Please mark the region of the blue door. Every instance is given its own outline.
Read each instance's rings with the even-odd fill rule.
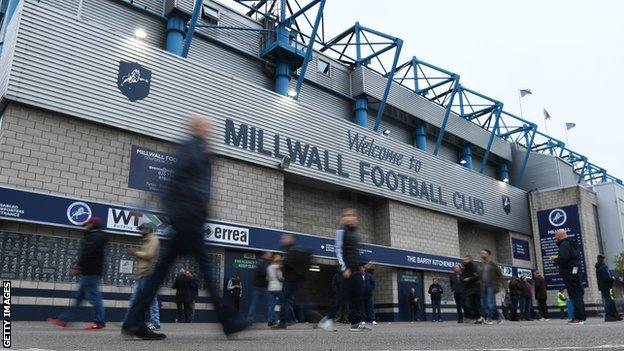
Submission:
[[[398,321],[411,321],[411,314],[410,306],[408,302],[408,298],[411,288],[414,288],[416,293],[420,300],[420,308],[418,313],[418,317],[421,321],[425,319],[424,306],[424,294],[422,272],[411,270],[403,270],[399,269],[397,272],[398,276],[397,278],[398,286],[398,298],[399,308]]]

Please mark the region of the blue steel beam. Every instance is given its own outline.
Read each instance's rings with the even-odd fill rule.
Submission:
[[[453,86],[449,102],[445,109],[445,115],[438,134],[434,151],[434,155],[438,155],[442,143],[445,130],[448,120],[450,116],[451,110],[455,96],[456,95],[460,85],[459,82],[459,76],[455,74]]]
[[[316,18],[313,27],[312,33],[310,36],[311,38],[306,49],[305,57],[298,79],[297,79],[295,100],[296,99],[298,100],[302,86],[307,70],[308,65],[312,58],[313,47],[319,26],[321,20],[323,16],[323,12],[325,4],[325,0],[320,0],[320,3]],[[311,4],[316,4],[316,2],[312,2]]]
[[[186,34],[181,56],[185,58],[187,57],[191,44],[197,23],[202,11],[203,0],[196,0],[194,6],[193,12],[190,20],[188,24],[188,29],[186,30]]]
[[[383,115],[384,110],[393,80],[394,70],[396,67],[403,43],[401,39],[396,39],[395,41],[396,49],[390,75],[389,75],[384,94],[379,106],[373,131],[378,131],[380,126]]]

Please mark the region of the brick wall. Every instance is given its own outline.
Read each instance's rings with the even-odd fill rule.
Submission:
[[[0,185],[8,185],[27,190],[39,191],[97,201],[144,206],[158,208],[157,197],[151,192],[127,188],[132,144],[164,152],[174,152],[173,144],[74,118],[16,104],[9,104],[2,118],[0,141]],[[213,173],[213,202],[211,217],[218,219],[235,221],[250,224],[281,228],[283,224],[283,176],[281,172],[222,157],[215,157]]]
[[[531,215],[533,226],[533,238],[535,250],[535,259],[538,269],[543,272],[542,259],[540,245],[540,238],[537,217],[537,211],[553,208],[577,204],[579,209],[579,213],[585,254],[585,263],[587,268],[589,289],[585,289],[585,295],[584,299],[586,304],[601,304],[600,292],[598,290],[594,265],[596,257],[599,252],[598,236],[595,224],[593,208],[592,206],[597,204],[596,194],[589,189],[579,186],[564,188],[546,191],[535,191],[530,193],[531,211]],[[556,295],[555,291],[549,290],[548,303],[555,304]]]
[[[389,222],[392,248],[393,247],[440,255],[457,256],[459,251],[459,243],[457,221],[455,217],[394,201],[389,201]]]
[[[497,247],[497,236],[499,233],[483,229],[475,225],[464,223],[466,224],[460,224],[459,229],[459,235],[460,253],[462,256],[467,255],[472,255],[475,259],[480,260],[480,251],[485,248],[486,248],[492,251],[492,255],[495,261],[499,262],[499,257]]]
[[[339,224],[341,210],[348,207],[357,209],[359,214],[361,241],[370,243],[374,241],[375,225],[375,208],[374,203],[368,204],[346,199],[338,193],[314,188],[289,182],[285,182],[283,207],[284,217],[284,229],[304,233],[333,237]]]

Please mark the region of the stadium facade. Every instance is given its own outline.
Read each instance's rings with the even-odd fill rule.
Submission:
[[[502,103],[460,85],[458,75],[414,58],[400,65],[402,40],[358,24],[330,40],[321,39],[319,25],[325,0],[314,0],[300,8],[287,1],[233,2],[230,7],[215,1],[134,0],[1,1],[3,42],[0,61],[0,226],[2,278],[14,281],[14,319],[42,319],[69,305],[76,279],[68,276],[81,236],[79,226],[91,216],[103,217],[110,241],[103,291],[109,320],[119,320],[127,307],[134,264],[126,249],[138,243],[136,225],[148,221],[158,225],[160,235],[166,236],[166,220],[159,211],[157,193],[160,181],[168,176],[176,144],[185,135],[187,118],[194,113],[213,118],[214,169],[211,212],[206,225],[206,237],[214,264],[213,276],[223,288],[230,274],[240,273],[245,288],[250,289],[254,260],[262,250],[279,251],[279,236],[284,232],[296,232],[299,243],[315,253],[315,266],[300,305],[328,306],[330,280],[335,270],[333,236],[342,207],[359,209],[365,253],[377,262],[375,303],[380,320],[403,320],[407,318],[406,292],[414,286],[428,305],[427,286],[438,277],[446,287],[444,312],[454,313],[447,275],[463,254],[478,257],[481,248],[490,248],[506,275],[531,275],[535,269],[545,272],[550,290],[561,286],[555,268],[544,258],[553,248],[552,230],[563,227],[578,238],[584,254],[588,306],[596,312],[600,298],[592,266],[596,255],[605,251],[612,260],[622,242],[622,183],[559,141],[537,131],[536,125],[504,111]],[[173,291],[166,286],[160,291],[164,321],[173,320]],[[210,298],[202,294],[197,305],[199,320],[212,320]],[[386,44],[365,54],[364,41],[375,35]],[[383,72],[373,66],[377,58],[393,67]],[[238,7],[248,4],[247,15]],[[177,267],[193,264],[182,260]]]

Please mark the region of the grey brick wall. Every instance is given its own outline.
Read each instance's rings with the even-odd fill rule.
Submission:
[[[460,255],[472,255],[475,259],[480,260],[480,251],[485,248],[491,249],[494,260],[498,262],[499,258],[497,247],[497,237],[499,233],[483,229],[471,224],[461,224],[459,228],[460,246]]]
[[[497,258],[497,262],[503,264],[512,264],[513,260],[511,242],[511,232],[500,232],[495,234],[496,248]]]
[[[579,212],[588,277],[589,289],[585,289],[585,295],[584,299],[586,304],[601,304],[600,292],[598,290],[594,265],[596,257],[599,252],[599,246],[595,218],[594,220],[593,205],[597,205],[597,198],[595,193],[589,189],[579,186],[558,189],[545,191],[535,191],[530,193],[531,215],[533,227],[533,242],[535,249],[535,259],[538,269],[543,272],[542,260],[539,240],[540,240],[537,218],[537,211],[576,204],[579,208]],[[548,304],[554,304],[556,295],[554,291],[549,291],[549,295]]]
[[[394,201],[389,201],[389,222],[391,241],[391,246],[405,249],[434,254],[452,256],[457,256],[459,251],[458,223],[455,217]]]
[[[0,137],[0,184],[12,186],[27,190],[40,191],[90,200],[158,208],[157,196],[149,192],[127,188],[132,144],[164,152],[173,152],[176,145],[162,141],[30,107],[10,103],[2,117]],[[281,172],[221,157],[215,157],[213,175],[213,202],[211,217],[250,224],[282,228],[283,222],[283,176]]]
[[[369,243],[373,241],[375,230],[375,208],[374,203],[366,204],[341,197],[338,192],[326,191],[289,182],[285,182],[283,209],[284,215],[284,229],[299,232],[324,236],[333,237],[339,224],[341,210],[348,207],[357,209],[359,215],[361,240]]]

